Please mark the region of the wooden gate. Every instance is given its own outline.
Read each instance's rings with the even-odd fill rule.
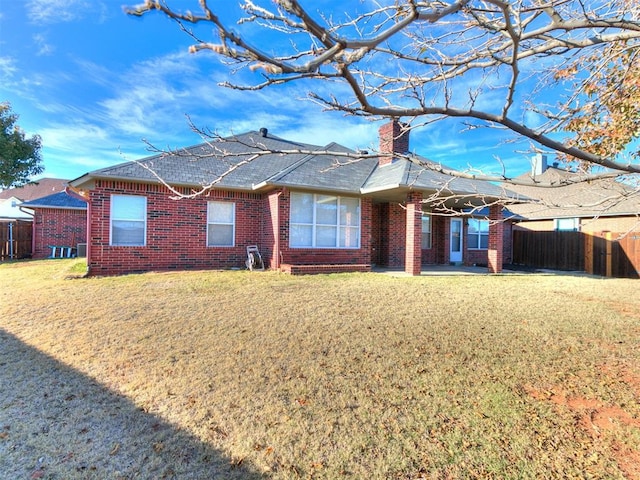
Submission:
[[[591,255],[585,259],[585,270],[589,273],[610,277],[627,278],[640,278],[640,233],[623,234],[610,232],[601,232],[601,233],[590,235],[586,235],[585,242],[586,249]]]
[[[32,222],[16,220],[8,222],[0,222],[0,260],[3,261],[13,259],[29,258],[32,254],[32,234],[33,236]]]

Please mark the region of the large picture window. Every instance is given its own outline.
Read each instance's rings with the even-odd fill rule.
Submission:
[[[111,195],[111,201],[110,224],[110,244],[114,246],[144,246],[146,243],[146,222],[147,200],[145,196],[123,195]]]
[[[360,248],[360,200],[356,198],[342,197],[293,192],[291,196],[290,223],[290,246],[296,248]]]
[[[488,249],[489,227],[489,220],[469,219],[468,224],[468,249]]]
[[[423,214],[422,217],[422,249],[432,249],[432,238],[431,215]]]
[[[230,202],[212,201],[208,202],[207,239],[207,246],[234,246],[235,232],[235,203]]]

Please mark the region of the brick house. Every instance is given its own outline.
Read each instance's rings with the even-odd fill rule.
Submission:
[[[576,231],[593,234],[605,231],[623,233],[640,231],[640,197],[636,189],[610,178],[604,178],[588,182],[580,182],[580,174],[560,168],[555,164],[548,166],[546,156],[538,155],[534,160],[531,173],[526,173],[517,178],[522,182],[530,182],[530,185],[508,185],[509,190],[532,201],[510,205],[509,210],[518,217],[514,222],[514,228],[535,231]]]
[[[91,172],[69,182],[88,201],[88,272],[93,276],[157,270],[244,268],[247,245],[257,245],[267,267],[291,273],[310,273],[336,271],[369,271],[373,265],[402,269],[415,276],[427,264],[486,264],[491,272],[498,272],[509,259],[511,223],[503,222],[502,206],[493,204],[487,217],[461,216],[452,213],[502,199],[506,191],[491,183],[449,176],[395,155],[409,153],[409,135],[396,120],[380,127],[380,157],[365,154],[358,162],[341,155],[355,152],[335,143],[320,147],[281,139],[263,129],[184,149],[177,155],[157,155]],[[215,185],[204,194],[190,196],[197,189],[214,181]]]
[[[65,190],[23,203],[21,207],[30,209],[33,213],[32,258],[37,259],[48,258],[52,252],[51,246],[68,247],[76,249],[79,244],[85,244],[87,237],[87,205],[86,201],[72,193]]]

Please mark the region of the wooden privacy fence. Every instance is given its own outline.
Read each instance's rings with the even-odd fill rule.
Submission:
[[[544,268],[560,270],[579,271],[605,276],[629,278],[640,278],[640,232],[625,234],[610,232],[590,234],[579,232],[549,231],[540,232],[536,231],[514,230],[513,235],[513,263],[536,268]]]
[[[561,270],[585,271],[585,259],[583,234],[579,232],[537,231],[513,230],[513,263],[531,267]]]
[[[22,221],[0,222],[0,261],[4,261],[12,259],[18,259],[27,258],[32,255],[32,222]]]

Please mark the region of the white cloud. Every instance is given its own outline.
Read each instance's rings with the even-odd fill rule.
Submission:
[[[34,23],[47,24],[71,22],[79,19],[92,10],[92,2],[85,0],[30,0],[26,3],[27,15],[30,21]]]
[[[36,54],[40,56],[45,55],[51,55],[55,51],[55,47],[48,43],[46,38],[44,34],[35,34],[33,37],[34,42],[36,45],[38,50]]]
[[[17,67],[15,65],[15,59],[11,57],[5,56],[0,56],[0,80],[6,81],[14,76],[17,71]]]
[[[74,123],[72,124],[55,124],[49,127],[39,130],[39,134],[47,148],[55,149],[60,151],[69,152],[81,150],[89,150],[98,142],[107,138],[109,133],[104,129],[94,124],[82,123]]]

